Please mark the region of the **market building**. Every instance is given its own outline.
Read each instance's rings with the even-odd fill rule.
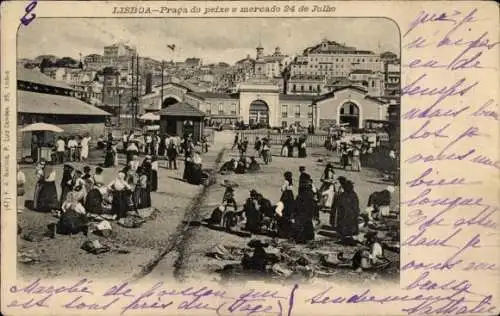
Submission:
[[[60,136],[79,135],[89,133],[91,137],[96,138],[100,135],[104,135],[105,131],[105,123],[110,114],[92,105],[77,99],[75,89],[65,83],[59,82],[39,72],[22,68],[18,68],[17,77],[17,122],[18,128],[17,151],[18,157],[23,157],[29,155],[31,146],[31,137],[30,133],[24,133],[20,132],[21,128],[29,124],[42,122],[58,126],[63,130]],[[42,136],[46,145],[54,144],[54,135],[47,133]]]
[[[278,86],[265,81],[253,80],[240,85],[236,93],[200,93],[178,83],[167,83],[162,87],[156,87],[153,92],[140,98],[140,106],[143,112],[157,112],[173,104],[182,102],[193,106],[205,113],[206,118],[223,123],[229,123],[240,121],[250,125],[259,123],[273,127],[284,127],[292,125],[299,125],[305,127],[312,125],[323,129],[332,124],[347,124],[355,128],[362,128],[368,120],[387,120],[387,113],[388,103],[372,94],[375,88],[353,85],[338,87],[326,93],[319,95],[299,95],[281,94]]]

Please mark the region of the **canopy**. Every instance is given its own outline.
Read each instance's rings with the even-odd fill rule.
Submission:
[[[48,131],[58,133],[64,132],[62,131],[64,130],[55,125],[44,123],[35,123],[27,126],[21,129],[22,132],[26,132],[43,131]]]
[[[141,120],[152,121],[158,121],[160,120],[160,116],[153,113],[146,113],[140,117]]]

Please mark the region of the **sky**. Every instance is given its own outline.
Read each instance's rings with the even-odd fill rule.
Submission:
[[[263,46],[265,54],[271,54],[278,45],[282,52],[289,55],[295,55],[305,48],[316,44],[325,38],[364,50],[371,50],[377,53],[391,51],[400,56],[400,39],[398,27],[391,20],[380,18],[261,18],[232,19],[228,18],[193,19],[187,18],[154,19],[138,18],[121,19],[115,18],[72,18],[68,19],[40,18],[33,21],[29,27],[20,28],[18,32],[18,58],[32,58],[44,54],[51,54],[60,57],[68,56],[78,59],[80,53],[84,56],[92,53],[103,54],[103,47],[118,42],[123,42],[136,47],[140,56],[149,57],[159,60],[170,60],[181,61],[188,57],[201,57],[204,63],[225,61],[231,64],[249,54],[255,58],[255,49],[260,42]],[[173,44],[178,48],[172,53],[166,46]]]

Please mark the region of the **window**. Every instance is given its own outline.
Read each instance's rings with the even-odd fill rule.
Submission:
[[[231,106],[231,115],[236,115],[237,113],[237,107],[236,103],[233,103]]]
[[[296,105],[295,108],[295,118],[300,118],[301,114],[300,116],[301,113],[300,112],[300,105]]]
[[[288,116],[288,105],[284,104],[281,107],[282,114],[282,118],[287,118]]]
[[[296,84],[293,84],[292,92],[293,90],[295,93],[296,89]]]
[[[301,85],[301,91],[304,91],[304,87],[305,86]]]
[[[211,115],[211,107],[209,104],[206,108],[206,112],[205,110],[206,114]]]
[[[287,126],[287,121],[282,121],[281,124],[282,128],[286,128]]]
[[[313,86],[309,85],[309,91],[312,91],[312,87]]]
[[[308,118],[313,118],[313,108],[312,104],[308,106]]]

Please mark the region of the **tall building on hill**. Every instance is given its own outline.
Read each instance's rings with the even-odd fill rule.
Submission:
[[[354,70],[370,70],[374,72],[383,71],[383,65],[380,56],[371,51],[366,50],[362,50],[332,41],[325,39],[320,43],[307,48],[303,51],[302,55],[296,57],[290,66],[291,77],[298,76],[321,76],[326,78],[341,77],[346,77]]]

